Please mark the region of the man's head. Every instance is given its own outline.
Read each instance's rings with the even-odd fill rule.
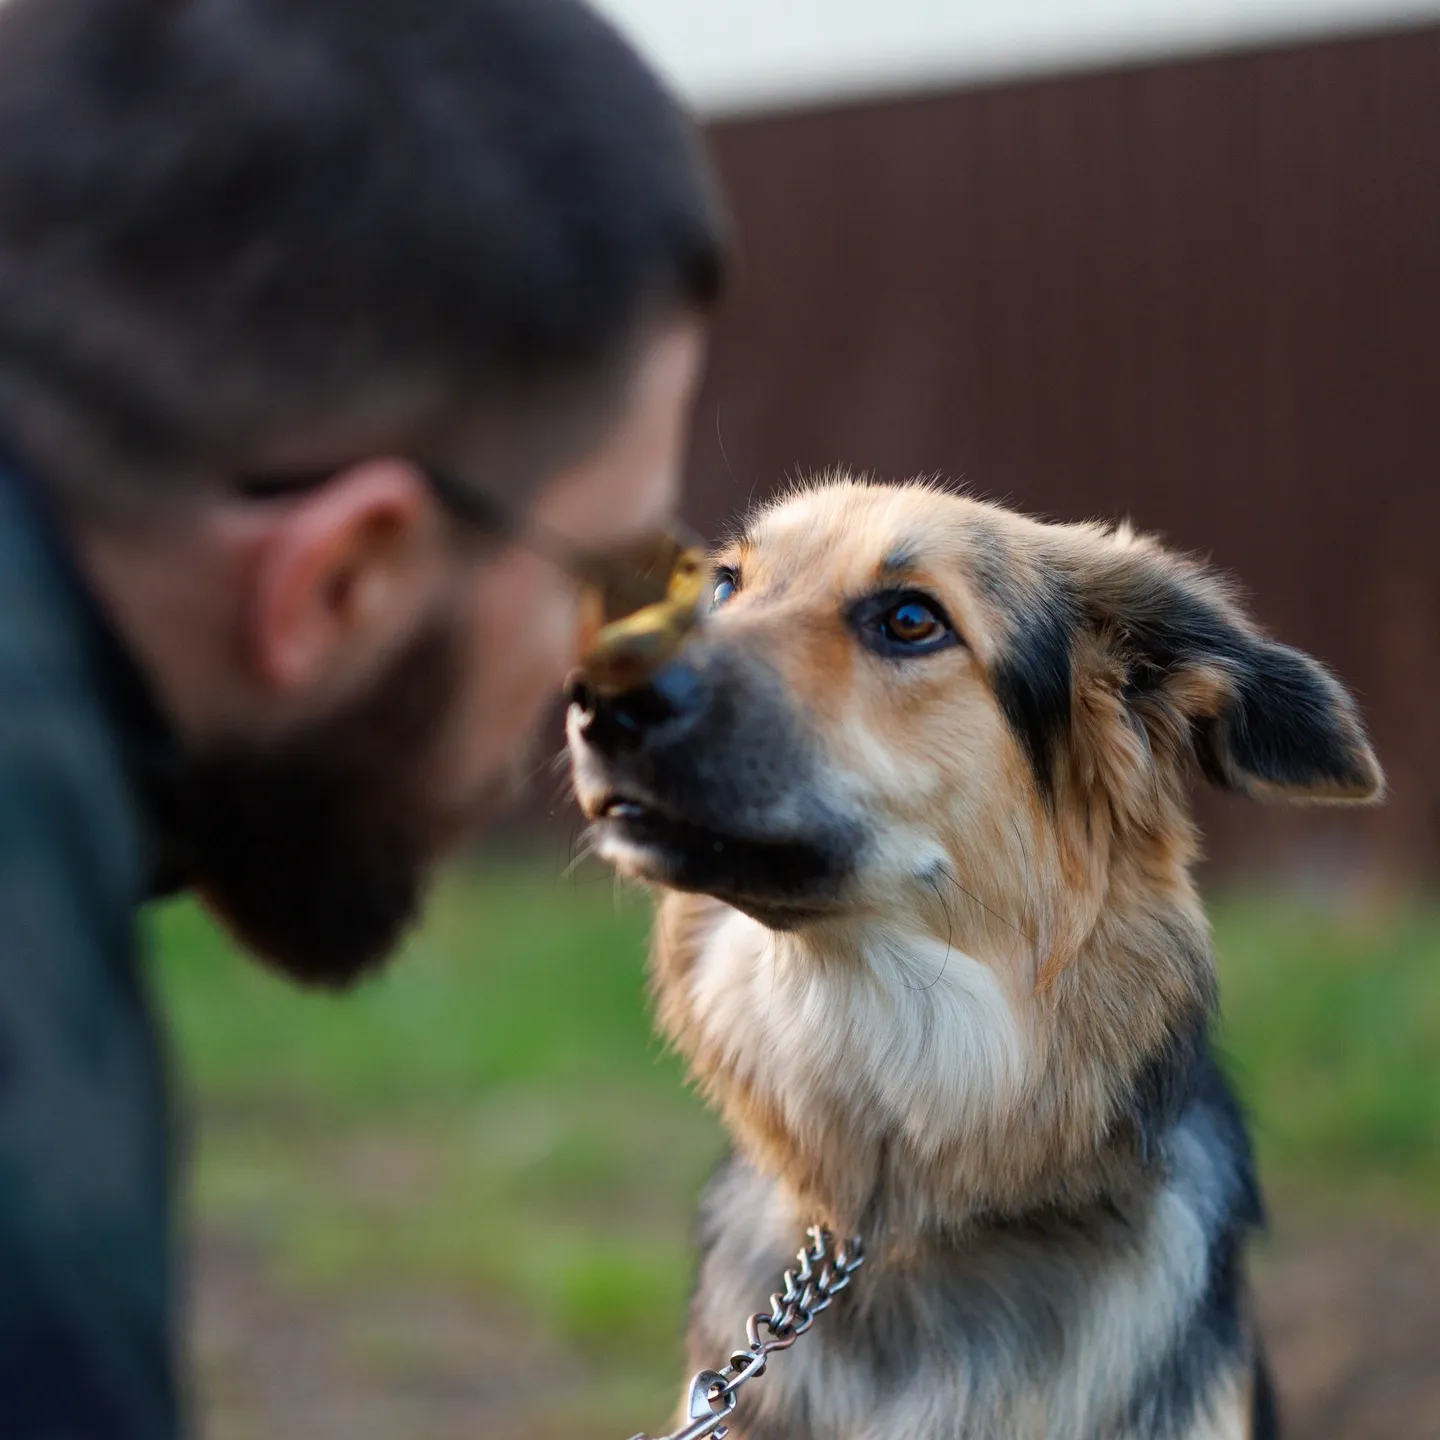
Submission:
[[[576,587],[547,556],[466,520],[438,495],[426,472],[439,469],[541,529],[600,553],[624,551],[671,513],[707,311],[720,289],[723,250],[709,179],[686,121],[624,42],[572,0],[9,0],[0,9],[0,434],[46,485],[75,537],[82,563],[159,692],[192,764],[190,839],[206,894],[255,948],[299,975],[331,983],[349,979],[385,953],[416,906],[429,863],[486,809],[545,698],[574,659],[578,621]],[[270,479],[303,473],[316,483],[260,499]]]

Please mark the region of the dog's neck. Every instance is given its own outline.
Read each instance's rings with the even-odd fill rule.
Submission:
[[[802,1212],[905,1248],[932,1234],[955,1235],[983,1219],[1011,1220],[1041,1210],[1104,1203],[1146,1184],[1156,1144],[1204,1047],[1214,978],[1199,907],[1098,927],[1067,968],[1037,994],[1033,971],[1014,955],[977,957],[955,943],[881,919],[781,934],[714,902],[672,895],[657,927],[655,978],[661,1022],[723,1114],[739,1145],[760,1168],[781,1178]],[[1095,965],[1106,970],[1106,985],[1071,983]],[[1086,1007],[1085,996],[1104,993],[1108,1011]]]

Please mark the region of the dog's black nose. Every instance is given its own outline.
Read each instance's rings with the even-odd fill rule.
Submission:
[[[643,685],[615,695],[600,694],[581,674],[572,679],[568,692],[569,703],[582,711],[578,728],[586,742],[602,752],[612,754],[637,749],[663,735],[669,739],[699,713],[703,702],[703,686],[692,666],[678,662],[665,666]]]

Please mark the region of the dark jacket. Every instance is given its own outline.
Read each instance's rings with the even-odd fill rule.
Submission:
[[[152,889],[155,848],[148,789],[168,761],[169,745],[155,708],[75,572],[41,502],[14,466],[0,462],[0,1435],[9,1440],[154,1440],[179,1434],[172,1328],[171,1169],[163,1054],[137,948],[134,915]]]

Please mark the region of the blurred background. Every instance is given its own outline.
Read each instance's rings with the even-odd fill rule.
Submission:
[[[890,477],[934,472],[1052,518],[1123,516],[1238,573],[1268,626],[1332,664],[1360,694],[1393,789],[1385,808],[1357,816],[1204,802],[1230,1065],[1251,1108],[1274,1220],[1258,1264],[1262,1309],[1294,1440],[1423,1440],[1440,1435],[1440,563],[1440,3],[1296,0],[605,0],[703,116],[737,220],[745,273],[724,315],[692,453],[691,520],[710,532],[787,477],[840,464]],[[159,971],[190,1096],[200,1416],[214,1440],[625,1436],[664,1429],[685,1371],[680,1346],[695,1195],[724,1141],[649,1032],[641,980],[647,908],[597,869],[569,865],[578,828],[559,781],[542,772],[529,813],[443,886],[430,921],[390,975],[344,1003],[299,996],[237,958],[186,904],[153,916]]]

